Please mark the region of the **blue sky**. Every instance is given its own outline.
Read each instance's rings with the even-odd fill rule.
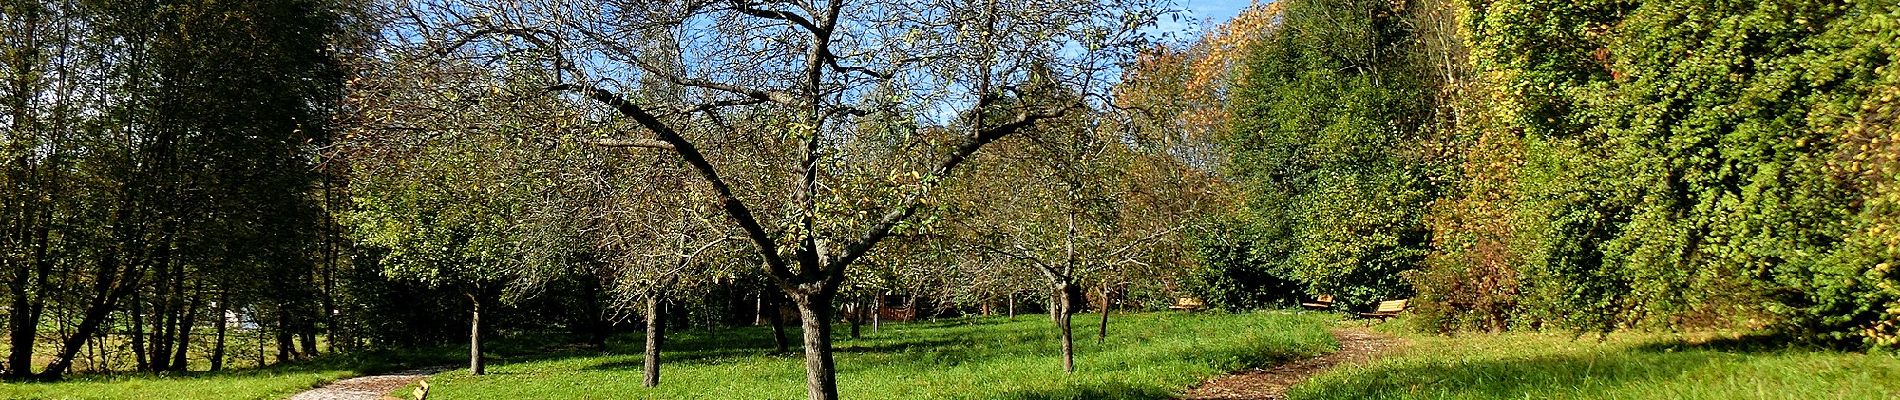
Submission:
[[[1191,38],[1197,36],[1205,27],[1220,23],[1232,18],[1242,9],[1251,4],[1252,0],[1178,0],[1177,6],[1186,12],[1178,22],[1168,18],[1164,18],[1159,22],[1158,30],[1166,32],[1180,32]]]

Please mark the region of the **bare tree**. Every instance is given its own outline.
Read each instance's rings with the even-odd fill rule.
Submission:
[[[660,149],[681,159],[709,186],[715,202],[758,251],[764,268],[802,313],[809,396],[813,399],[837,398],[829,333],[833,299],[849,267],[907,221],[937,185],[986,144],[1042,121],[1084,108],[1082,101],[1045,107],[1000,101],[1033,77],[1101,97],[1114,70],[1147,41],[1143,30],[1162,12],[1149,0],[1074,0],[1031,2],[940,0],[865,0],[509,1],[418,0],[394,5],[401,20],[384,32],[395,54],[451,60],[475,60],[496,69],[539,68],[549,94],[588,103],[598,118],[629,124],[628,132],[576,136],[571,139],[606,146]],[[864,171],[856,163],[837,163],[838,150],[857,140],[877,140],[864,129],[879,122],[946,127],[957,133],[932,140],[907,134],[883,148],[908,171]],[[843,177],[866,174],[891,177],[878,198],[841,198],[831,185]],[[787,174],[747,182],[734,180],[728,171],[766,163],[786,167]],[[770,127],[728,124],[728,115],[766,116]],[[724,156],[745,145],[765,150],[740,159]],[[726,126],[702,137],[685,127]]]

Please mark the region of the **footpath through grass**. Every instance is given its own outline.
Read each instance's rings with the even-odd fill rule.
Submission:
[[[1399,334],[1412,342],[1410,348],[1363,365],[1341,367],[1293,387],[1287,397],[1296,400],[1333,399],[1851,399],[1900,399],[1900,358],[1893,355],[1850,353],[1791,348],[1769,341],[1710,338],[1706,333],[1689,338],[1657,333],[1617,333],[1600,342],[1594,334],[1578,338],[1567,333],[1515,333],[1507,334],[1474,334],[1449,337],[1413,334]]]
[[[1152,313],[1113,316],[1107,343],[1095,344],[1093,316],[1077,315],[1077,371],[1073,376],[1061,373],[1055,330],[1046,317],[1025,314],[1013,321],[999,317],[929,323],[887,324],[876,334],[866,325],[863,339],[848,339],[848,326],[840,326],[834,339],[841,397],[862,399],[1168,399],[1203,378],[1230,370],[1321,354],[1337,347],[1326,329],[1336,317],[1314,314],[1269,313],[1221,314]],[[805,397],[803,361],[795,346],[791,354],[768,355],[772,344],[768,329],[748,328],[710,333],[698,330],[671,335],[663,356],[662,383],[658,388],[641,388],[640,337],[621,337],[610,344],[609,352],[515,360],[497,360],[485,376],[473,377],[461,370],[431,377],[432,396],[447,399],[615,399],[638,398],[693,399],[785,399]]]

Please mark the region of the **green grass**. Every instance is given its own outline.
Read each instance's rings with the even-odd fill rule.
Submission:
[[[1061,373],[1054,327],[1045,317],[1023,316],[1014,321],[1003,318],[985,318],[934,323],[890,324],[874,335],[866,326],[864,339],[851,340],[841,328],[835,343],[841,397],[866,399],[1167,399],[1203,378],[1229,370],[1321,354],[1337,347],[1325,330],[1336,317],[1314,314],[1266,313],[1238,314],[1155,313],[1118,316],[1112,320],[1109,340],[1100,346],[1093,341],[1093,317],[1077,315],[1077,371],[1073,376]],[[432,399],[511,399],[534,398],[587,399],[655,398],[682,399],[787,399],[805,397],[802,357],[798,354],[767,355],[772,344],[767,329],[750,328],[709,333],[699,330],[672,335],[663,356],[662,383],[658,388],[641,388],[639,336],[619,338],[610,345],[609,352],[499,360],[490,367],[488,376],[473,377],[460,370],[432,377]]]
[[[330,381],[354,375],[351,371],[342,369],[288,370],[267,369],[237,373],[195,374],[160,376],[137,374],[80,376],[60,382],[48,383],[0,383],[0,398],[15,399],[282,399],[301,390],[317,386]]]
[[[1600,341],[1593,334],[1576,340],[1572,334],[1514,333],[1497,335],[1477,334],[1456,336],[1400,335],[1411,341],[1410,347],[1386,358],[1359,366],[1348,366],[1322,374],[1291,389],[1290,399],[1699,399],[1900,399],[1900,358],[1892,355],[1849,353],[1787,347],[1772,340],[1711,335],[1689,338],[1657,333],[1618,333]]]
[[[466,348],[437,347],[407,351],[383,351],[324,357],[309,361],[259,368],[231,369],[222,372],[79,374],[68,374],[67,379],[56,382],[0,382],[0,399],[174,400],[189,399],[283,399],[295,393],[339,379],[366,374],[425,366],[446,365],[465,360]],[[534,337],[527,340],[510,341],[502,346],[505,351],[518,352],[537,351],[526,346],[539,346],[546,338]]]

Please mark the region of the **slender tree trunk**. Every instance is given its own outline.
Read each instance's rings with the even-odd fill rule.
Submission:
[[[1112,304],[1111,291],[1108,285],[1104,284],[1102,290],[1102,306],[1100,310],[1101,314],[1100,322],[1098,330],[1097,344],[1104,344],[1108,330],[1109,318],[1112,308]]]
[[[1072,313],[1063,312],[1056,318],[1056,323],[1060,331],[1061,348],[1063,368],[1066,373],[1074,373],[1074,355],[1073,336],[1071,326]]]
[[[846,318],[849,322],[850,326],[850,334],[852,339],[861,339],[861,328],[864,311],[861,301],[851,301],[850,308]]]
[[[611,325],[604,319],[603,314],[599,306],[599,298],[602,284],[598,278],[590,274],[582,278],[583,296],[583,306],[581,312],[586,313],[582,318],[586,323],[587,346],[597,349],[604,349],[610,332]]]
[[[101,278],[95,282],[95,296],[85,312],[79,324],[75,327],[73,335],[66,338],[61,345],[61,350],[39,375],[44,380],[57,380],[70,369],[75,356],[86,343],[97,334],[118,300],[131,292],[137,283],[136,275],[129,274],[123,285],[115,289],[111,288],[114,278],[109,276]],[[101,271],[109,271],[110,276],[119,274],[118,268],[102,268]],[[101,261],[105,263],[116,264],[116,261]]]
[[[884,299],[882,294],[876,295],[873,302],[872,319],[872,329],[874,333],[879,332],[881,327],[881,316],[883,308]]]
[[[171,369],[177,371],[186,371],[188,366],[187,358],[189,347],[191,331],[197,318],[197,313],[203,301],[202,284],[199,284],[201,288],[194,290],[195,293],[189,301],[183,317],[179,325],[178,331],[177,344],[174,350],[171,363]]]
[[[1006,297],[1007,299],[1008,318],[1013,321],[1016,317],[1016,299],[1013,293]]]
[[[1081,292],[1077,286],[1066,282],[1056,283],[1054,292],[1051,297],[1051,318],[1057,326],[1060,336],[1063,368],[1066,373],[1074,373],[1074,353],[1072,323],[1072,317],[1075,312],[1081,296]]]
[[[155,283],[154,287],[160,294],[161,309],[154,313],[153,353],[150,359],[154,371],[171,370],[173,348],[183,344],[175,343],[176,333],[180,331],[184,312],[183,305],[185,274],[183,263],[175,263],[168,259],[160,260],[157,265],[162,271],[168,271],[166,279]]]
[[[299,359],[308,359],[321,355],[318,348],[317,335],[318,329],[315,325],[315,321],[320,318],[310,318],[299,321],[298,325],[299,333],[298,331],[299,344],[302,349],[298,354]]]
[[[468,294],[471,304],[470,345],[469,356],[470,374],[478,376],[486,374],[481,343],[481,316],[482,302],[476,294]]]
[[[662,310],[660,296],[654,295],[647,298],[646,313],[645,350],[643,367],[643,387],[657,387],[660,382],[660,349],[663,344],[665,332],[665,320],[661,314]]]
[[[223,368],[226,346],[226,335],[229,322],[227,318],[229,294],[227,290],[220,290],[219,298],[215,307],[213,318],[215,319],[215,340],[213,349],[209,359],[209,371],[219,371]]]
[[[821,288],[807,293],[793,294],[792,299],[800,311],[803,341],[807,373],[807,386],[809,400],[834,400],[838,398],[835,376],[835,364],[833,359],[830,334],[832,306],[831,302],[833,294],[828,288]]]
[[[131,299],[131,304],[128,311],[131,331],[130,338],[131,351],[135,357],[136,369],[142,371],[151,370],[147,357],[147,348],[144,334],[143,299],[135,292]]]
[[[294,337],[289,320],[289,311],[284,308],[288,305],[280,303],[279,308],[276,312],[276,318],[275,342],[277,350],[276,359],[277,363],[285,363],[291,361],[295,351]]]
[[[15,296],[11,310],[15,310],[9,317],[10,335],[8,361],[10,379],[22,379],[30,377],[32,373],[32,358],[48,292],[53,290],[48,284],[53,262],[48,256],[49,238],[49,227],[43,222],[37,233],[34,261],[36,274],[29,285],[25,276],[16,276],[16,280],[12,283]],[[26,271],[22,265],[20,272]]]
[[[775,348],[774,353],[784,353],[789,351],[789,341],[785,331],[784,315],[781,311],[780,303],[775,297],[771,303],[767,303],[766,307],[770,307],[769,316],[771,327],[773,334]],[[772,295],[769,293],[761,296],[767,296]]]
[[[256,321],[256,318],[253,318],[259,328],[255,329],[257,336],[257,341],[258,345],[257,349],[256,366],[259,367],[266,365],[266,347],[267,340],[261,321]]]

